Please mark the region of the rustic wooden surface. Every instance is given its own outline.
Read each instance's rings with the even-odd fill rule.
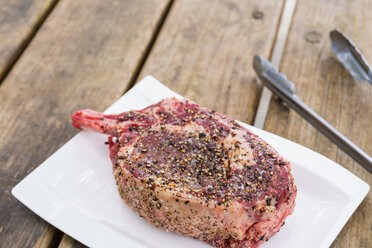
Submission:
[[[38,237],[37,242],[32,246],[35,248],[42,248],[54,246],[59,243],[63,233],[61,232],[53,226],[51,225],[47,225],[47,227],[43,230],[42,234]]]
[[[230,115],[235,118],[252,124],[260,93],[260,86],[252,69],[252,58],[255,53],[259,53],[265,56],[269,55],[272,47],[282,7],[283,1],[218,1],[213,0],[203,1],[180,0],[175,2],[168,16],[157,40],[141,72],[139,79],[149,74],[163,82],[174,91],[202,105]]]
[[[302,100],[369,154],[372,155],[372,87],[367,83],[357,83],[337,61],[331,50],[329,33],[333,28],[338,28],[346,33],[360,48],[368,61],[372,62],[372,34],[368,17],[372,11],[372,2],[367,0],[345,1],[331,0],[306,1],[302,0],[297,3],[295,15],[280,68],[296,86],[298,94]],[[279,101],[273,101],[266,120],[265,129],[311,148],[337,162],[371,185],[372,181],[372,176],[311,126],[292,110],[288,111]],[[332,247],[372,247],[372,192],[370,191],[366,198],[356,211],[333,243]]]
[[[0,82],[24,48],[46,16],[55,4],[56,0],[0,0],[0,75]]]
[[[38,165],[53,153],[78,131],[72,127],[69,119],[72,112],[78,108],[87,107],[103,110],[119,97],[123,91],[130,84],[152,38],[154,31],[169,2],[161,0],[136,1],[132,0],[113,2],[109,4],[105,1],[95,0],[83,1],[65,0],[59,2],[18,61],[2,83],[0,89],[0,165],[0,192],[0,247],[50,247],[48,243],[36,242],[40,240],[53,240],[53,231],[47,230],[48,224],[25,207],[9,193],[12,188]]]
[[[86,246],[75,240],[69,236],[65,234],[62,239],[58,247],[59,248],[85,248]]]

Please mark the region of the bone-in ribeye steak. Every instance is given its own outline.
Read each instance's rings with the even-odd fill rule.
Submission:
[[[113,172],[122,198],[135,212],[157,227],[202,240],[216,247],[257,247],[277,232],[282,226],[286,217],[293,212],[297,190],[293,180],[289,163],[283,158],[268,144],[250,131],[238,124],[230,117],[198,105],[188,100],[178,100],[174,98],[167,98],[140,111],[131,111],[116,115],[106,115],[89,110],[79,110],[72,115],[73,125],[78,128],[108,134],[110,154],[113,165]]]

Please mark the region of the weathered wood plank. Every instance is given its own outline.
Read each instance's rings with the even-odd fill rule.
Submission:
[[[0,75],[0,84],[6,73],[23,50],[37,29],[45,18],[56,2],[58,0],[15,0],[11,1],[7,0],[0,0]]]
[[[59,248],[82,248],[86,247],[86,246],[75,240],[69,236],[65,234],[62,239],[58,247]]]
[[[367,83],[357,83],[337,61],[332,53],[329,32],[335,28],[339,28],[351,37],[361,49],[366,56],[368,61],[372,62],[372,34],[370,30],[372,3],[367,0],[348,1],[344,0],[311,1],[299,0],[288,40],[281,64],[280,70],[288,76],[296,85],[298,95],[318,113],[369,154],[372,154],[372,87]],[[275,100],[271,104],[266,122],[265,129],[295,141],[319,152],[342,165],[368,183],[372,185],[372,176],[311,126],[292,110],[288,110]],[[372,193],[371,191],[348,222],[331,247],[371,247],[372,241]]]
[[[36,248],[41,248],[54,246],[58,243],[59,243],[61,238],[63,234],[57,229],[53,226],[51,225],[47,225],[43,232],[38,239],[36,243],[33,247]]]
[[[137,1],[133,0],[107,2],[98,0],[64,0],[59,3],[43,25],[1,85],[0,90],[0,186],[2,193],[0,197],[0,247],[47,247],[51,244],[36,242],[41,239],[48,240],[50,232],[44,230],[49,226],[10,195],[11,188],[78,131],[71,126],[69,119],[72,112],[79,108],[88,107],[104,111],[127,87],[145,53],[157,25],[168,5],[168,1],[158,0]]]
[[[261,86],[257,82],[252,69],[252,56],[257,53],[268,56],[272,47],[283,3],[282,1],[216,1],[212,0],[204,1],[197,1],[181,0],[175,2],[168,16],[157,40],[141,73],[139,78],[151,74],[177,92],[205,106],[230,115],[237,119],[247,122],[252,123],[257,105]]]

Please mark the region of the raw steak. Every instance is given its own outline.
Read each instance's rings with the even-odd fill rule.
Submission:
[[[73,125],[78,128],[108,134],[108,141],[115,179],[121,196],[135,212],[157,227],[202,240],[216,247],[257,247],[281,229],[286,217],[293,212],[297,190],[293,180],[289,163],[276,152],[271,146],[247,129],[242,127],[230,117],[200,106],[188,100],[179,100],[170,97],[142,110],[126,112],[116,115],[106,115],[89,110],[79,110],[72,115]]]

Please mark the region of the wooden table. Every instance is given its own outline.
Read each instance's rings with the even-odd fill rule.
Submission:
[[[146,75],[151,74],[175,91],[201,104],[248,123],[254,122],[262,88],[252,68],[252,56],[257,53],[276,61],[280,68],[296,85],[298,95],[318,113],[368,153],[372,155],[372,87],[366,83],[357,83],[336,60],[330,49],[329,31],[337,27],[350,36],[372,64],[372,34],[370,26],[372,19],[372,0],[318,0],[314,1],[298,0],[245,1],[233,0],[220,1],[214,0],[144,0],[107,1],[95,0],[0,0],[0,188],[0,247],[84,247],[80,243],[67,236],[44,221],[11,196],[10,190],[36,167],[79,131],[70,124],[70,113],[79,108],[90,108],[102,111]],[[337,162],[367,182],[372,185],[372,176],[294,112],[286,108],[277,100],[272,100],[264,123],[264,129],[309,147]],[[372,192],[370,192],[333,243],[331,247],[372,247]],[[289,6],[296,2],[294,12]]]

